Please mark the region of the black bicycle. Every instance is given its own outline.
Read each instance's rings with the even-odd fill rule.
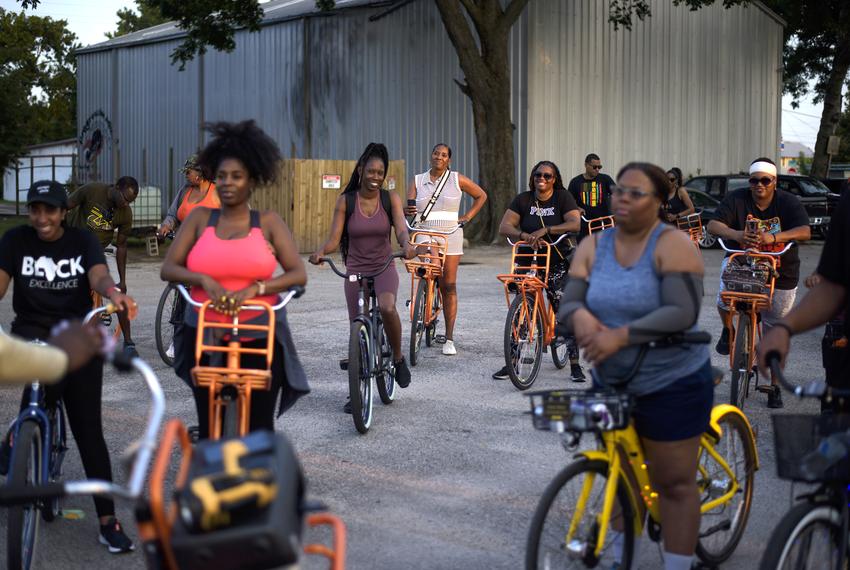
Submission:
[[[155,321],[155,341],[158,352],[161,358],[166,365],[173,368],[174,358],[174,336],[175,330],[182,322],[184,310],[186,305],[173,283],[167,283],[161,295],[157,305]],[[163,237],[157,239],[174,239],[174,231],[168,233]]]
[[[373,274],[367,275],[358,273],[350,274],[340,271],[330,258],[320,258],[320,262],[327,262],[336,275],[352,282],[357,282],[359,287],[358,300],[359,313],[351,323],[348,353],[348,361],[340,364],[348,371],[350,397],[352,414],[357,431],[364,435],[369,429],[373,419],[373,381],[377,384],[379,396],[384,405],[391,404],[395,397],[395,371],[392,350],[382,320],[374,287],[374,279],[390,266],[395,258],[402,258],[404,254],[396,254],[389,257],[383,267]]]
[[[777,472],[780,478],[797,482],[818,484],[816,488],[797,497],[800,501],[785,515],[771,535],[760,565],[761,570],[847,569],[850,558],[850,418],[849,413],[827,413],[816,415],[783,414],[773,416]],[[850,390],[833,388],[820,381],[813,381],[805,386],[795,386],[788,383],[779,366],[779,354],[771,353],[766,356],[771,371],[782,387],[801,398],[816,398],[829,405],[842,398],[841,409],[846,410],[850,397]]]

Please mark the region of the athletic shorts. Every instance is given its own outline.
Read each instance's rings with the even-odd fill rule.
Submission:
[[[789,313],[792,308],[793,308],[796,296],[797,288],[787,290],[775,288],[770,309],[766,311],[761,312],[762,321],[765,326],[770,327]],[[717,305],[720,309],[728,311],[728,307],[721,299],[720,293],[725,291],[722,275],[726,267],[729,258],[727,257],[722,262],[720,271],[721,275],[716,301]]]
[[[682,378],[657,392],[637,397],[633,414],[634,424],[639,435],[654,441],[680,441],[700,435],[708,428],[711,411],[713,406],[714,386],[710,361],[707,360],[702,368],[693,374]]]
[[[386,270],[374,279],[375,292],[378,297],[382,294],[387,292],[392,293],[397,299],[399,284],[399,276],[394,263],[388,266]],[[359,314],[358,301],[359,284],[356,281],[352,282],[347,279],[344,283],[344,288],[348,311],[349,319],[352,320]]]

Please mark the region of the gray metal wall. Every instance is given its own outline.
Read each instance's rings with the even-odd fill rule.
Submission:
[[[630,160],[649,160],[668,168],[677,164],[686,173],[726,173],[745,168],[752,159],[762,155],[778,157],[780,132],[782,25],[756,6],[724,10],[719,4],[693,13],[666,0],[652,1],[652,19],[634,25],[633,31],[615,31],[607,22],[607,2],[596,0],[533,0],[528,8],[529,89],[528,162],[549,158],[558,163],[565,177],[582,171],[585,154],[597,151],[609,175]]]
[[[432,146],[437,142],[448,142],[454,149],[454,168],[474,178],[478,172],[471,105],[452,80],[464,79],[455,54],[432,0],[419,0],[371,23],[368,19],[377,9],[351,9],[332,16],[296,19],[265,26],[260,33],[238,32],[236,50],[229,54],[212,51],[180,73],[167,58],[177,41],[118,48],[114,51],[81,53],[78,80],[80,121],[99,108],[108,109],[120,142],[121,173],[142,177],[141,149],[146,147],[148,183],[168,189],[167,152],[173,146],[178,168],[185,156],[199,145],[198,122],[254,118],[278,143],[284,156],[323,159],[356,159],[369,141],[386,142],[392,159],[405,159],[409,175],[427,168]],[[525,58],[523,19],[513,33],[514,110],[518,156],[523,154],[525,116]],[[110,53],[117,53],[117,81],[114,87]],[[111,167],[103,170],[106,180],[114,173],[109,155],[103,158]],[[525,165],[518,162],[518,177],[524,177]],[[117,104],[112,105],[112,89],[117,89]],[[171,184],[181,181],[177,172]]]

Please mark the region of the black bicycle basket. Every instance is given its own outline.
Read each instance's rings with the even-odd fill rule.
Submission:
[[[772,416],[773,422],[777,472],[778,476],[783,479],[802,482],[837,482],[850,480],[850,455],[846,454],[841,458],[830,460],[826,457],[819,456],[819,447],[824,440],[833,434],[845,432],[850,428],[850,415],[844,414],[808,415],[785,414]]]
[[[626,394],[607,392],[596,392],[581,390],[556,390],[552,391],[541,391],[525,394],[530,398],[532,422],[536,430],[562,432],[566,431],[579,432],[591,432],[619,430],[627,427],[631,416],[632,398]]]

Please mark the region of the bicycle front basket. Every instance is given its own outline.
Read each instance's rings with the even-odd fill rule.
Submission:
[[[540,391],[526,394],[530,399],[532,420],[535,428],[539,430],[560,432],[569,431],[578,432],[619,430],[628,426],[631,408],[631,399],[628,395],[610,392],[593,392],[582,390],[556,390],[552,391]]]
[[[822,482],[847,481],[850,477],[850,455],[846,454],[841,458],[831,461],[817,456],[819,446],[824,439],[835,433],[845,432],[850,429],[850,415],[831,414],[825,415],[808,415],[785,414],[772,416],[773,421],[777,474],[782,479],[804,482]]]

